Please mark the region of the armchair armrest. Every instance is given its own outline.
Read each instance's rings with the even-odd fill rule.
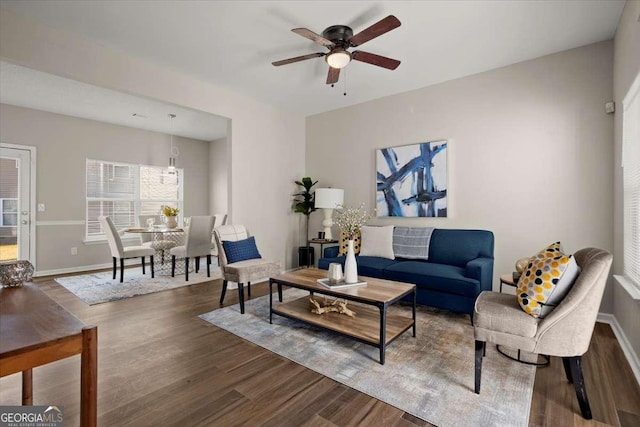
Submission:
[[[493,269],[494,259],[487,257],[480,257],[467,262],[465,270],[465,276],[474,279],[479,280],[482,290],[491,291],[492,287]]]
[[[334,258],[338,256],[339,250],[339,246],[332,246],[330,247],[326,247],[324,250],[323,257],[326,258]]]

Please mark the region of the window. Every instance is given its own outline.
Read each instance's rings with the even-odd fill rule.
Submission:
[[[90,240],[101,239],[104,235],[98,216],[110,216],[118,229],[136,226],[138,214],[160,214],[161,206],[166,205],[177,206],[182,212],[182,170],[178,169],[170,173],[167,168],[152,166],[109,162],[87,159],[86,168],[86,238]]]
[[[17,226],[18,220],[17,221],[18,213],[18,199],[8,198],[0,199],[0,227],[13,227]]]
[[[622,155],[623,177],[623,198],[624,232],[623,236],[624,244],[624,276],[640,289],[640,73],[623,101],[623,151]]]

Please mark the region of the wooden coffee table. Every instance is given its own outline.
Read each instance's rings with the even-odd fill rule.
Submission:
[[[358,279],[368,282],[366,286],[340,289],[329,289],[317,283],[317,279],[327,278],[327,271],[314,268],[303,268],[272,277],[269,282],[270,292],[270,324],[274,314],[301,321],[339,334],[379,348],[380,354],[380,363],[384,365],[386,346],[411,327],[413,330],[413,337],[416,337],[416,285],[362,276]],[[334,312],[319,315],[312,313],[308,296],[282,303],[282,285],[307,291],[363,304],[351,308],[358,314],[353,318]],[[387,313],[389,306],[396,303],[409,294],[413,294],[412,318]],[[277,285],[280,304],[273,306],[273,284]]]

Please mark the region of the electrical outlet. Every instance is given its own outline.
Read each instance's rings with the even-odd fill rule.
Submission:
[[[77,252],[77,247],[72,247],[71,250],[71,255],[77,255],[78,251]]]
[[[45,204],[43,203],[38,203],[37,207],[37,211],[40,212],[45,212]]]

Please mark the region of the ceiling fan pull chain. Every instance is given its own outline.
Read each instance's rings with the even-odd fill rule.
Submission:
[[[344,79],[343,77],[344,85],[344,91],[343,95],[346,96],[347,94],[347,72],[348,71],[344,70]]]

